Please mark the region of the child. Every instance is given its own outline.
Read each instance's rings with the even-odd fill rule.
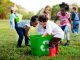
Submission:
[[[41,9],[38,14],[40,15],[44,15],[45,16],[49,19],[51,19],[51,8],[48,4],[46,7]]]
[[[36,27],[38,23],[38,19],[37,21],[38,17],[39,16],[33,16],[32,15],[31,20],[30,22],[22,21],[21,21],[16,24],[15,23],[16,27],[15,28],[19,36],[17,47],[21,47],[22,42],[23,38],[24,36],[25,38],[25,45],[28,46],[29,46],[29,39],[28,32],[30,28],[30,26]]]
[[[44,30],[44,26],[45,28],[46,26],[45,33],[43,33],[42,37],[44,37],[48,35],[52,35],[54,37],[50,40],[49,45],[50,49],[49,47],[50,53],[50,57],[52,57],[56,55],[57,52],[58,54],[58,42],[62,39],[64,39],[64,33],[60,27],[56,24],[53,22],[49,20],[48,19],[48,18],[43,15],[41,15],[41,17],[40,15],[38,19],[40,23]],[[53,52],[55,49],[56,53]]]
[[[67,42],[64,44],[65,46],[69,45],[70,41],[70,37],[69,33],[70,23],[71,22],[70,19],[70,13],[66,11],[70,10],[69,9],[69,6],[63,2],[63,3],[59,5],[61,10],[57,13],[57,18],[59,18],[60,22],[60,26],[65,33],[66,34],[66,38]]]
[[[72,10],[71,17],[72,15],[72,20],[73,24],[71,25],[73,26],[72,29],[73,27],[72,31],[75,37],[76,36],[78,35],[79,25],[80,17],[78,16],[80,16],[77,10],[79,10],[75,7],[73,7]]]
[[[14,9],[12,7],[11,9],[10,20],[10,30],[14,29],[15,25],[14,22],[15,17],[16,17],[14,13]]]
[[[48,5],[47,5],[44,10],[43,15],[44,15],[49,19],[51,19],[51,7]]]

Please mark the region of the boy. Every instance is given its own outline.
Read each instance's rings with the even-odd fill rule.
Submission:
[[[44,37],[48,35],[51,35],[55,37],[51,39],[49,43],[49,45],[50,49],[49,47],[50,53],[50,57],[55,56],[57,52],[58,52],[58,42],[62,39],[64,39],[64,33],[60,27],[56,24],[53,22],[49,20],[48,19],[48,18],[42,15],[41,16],[40,15],[38,19],[40,23],[41,26],[42,24],[43,30],[45,26],[45,33],[43,33],[42,37]],[[55,49],[54,48],[56,49],[56,53],[54,55],[53,53],[55,52],[51,52]]]
[[[71,16],[73,24],[72,25],[73,27],[72,31],[75,37],[76,36],[78,35],[79,26],[80,16],[77,10],[79,10],[75,7],[73,7],[72,10]]]
[[[22,42],[23,38],[24,36],[25,38],[25,45],[28,46],[30,45],[28,45],[29,43],[29,39],[28,32],[30,28],[30,26],[36,27],[38,23],[38,19],[37,21],[38,17],[39,16],[33,16],[32,15],[31,20],[30,22],[23,21],[19,21],[21,22],[17,23],[17,26],[15,23],[16,27],[16,30],[19,36],[17,47],[21,47]]]

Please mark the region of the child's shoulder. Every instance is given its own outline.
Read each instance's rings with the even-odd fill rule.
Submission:
[[[49,20],[48,19],[47,24],[50,25],[54,24],[54,21]]]
[[[57,11],[57,16],[61,16],[61,11],[59,11],[58,13]]]

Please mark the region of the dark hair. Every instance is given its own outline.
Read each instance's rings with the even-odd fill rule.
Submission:
[[[40,22],[47,22],[48,18],[45,16],[44,15],[40,15],[38,19]]]
[[[31,22],[35,22],[38,17],[39,16],[32,16],[31,19],[30,23]]]
[[[67,11],[69,11],[69,5],[64,2],[63,1],[60,5],[59,3],[60,8],[63,8]]]
[[[78,8],[74,7],[72,9],[76,10]]]
[[[15,11],[11,10],[11,14],[12,13]]]

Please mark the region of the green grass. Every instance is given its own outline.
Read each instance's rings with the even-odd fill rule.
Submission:
[[[76,37],[75,38],[71,32],[71,45],[67,47],[65,47],[61,45],[59,47],[59,53],[56,57],[50,58],[47,56],[42,56],[40,57],[36,56],[32,56],[30,52],[31,50],[31,48],[30,47],[26,47],[24,44],[24,41],[21,48],[16,48],[16,47],[18,36],[15,30],[10,31],[9,26],[9,21],[2,21],[1,19],[0,24],[0,60],[80,60],[80,33],[79,36]],[[31,34],[32,34],[36,33],[35,30],[36,29],[31,28],[30,33]]]

